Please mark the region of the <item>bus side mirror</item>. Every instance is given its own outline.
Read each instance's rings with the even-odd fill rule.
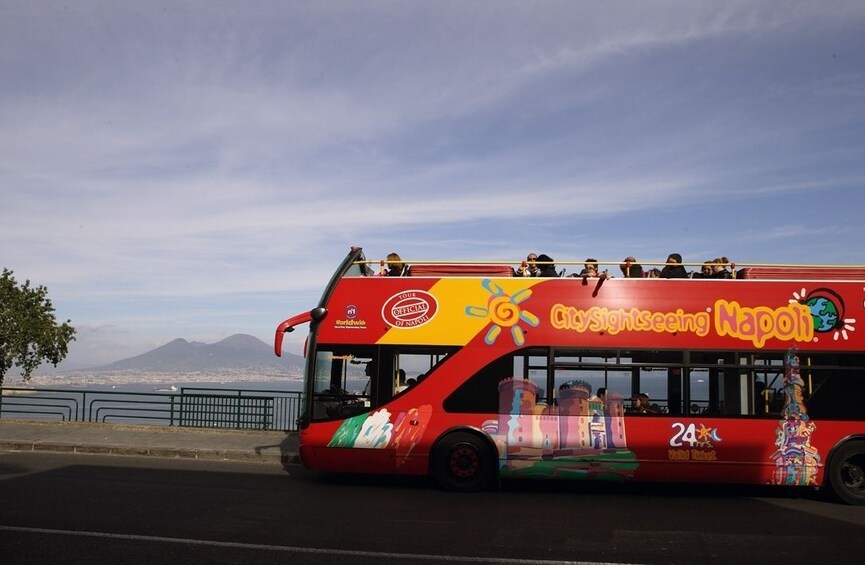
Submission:
[[[327,309],[323,307],[316,307],[310,311],[311,319],[315,322],[320,322],[326,317],[327,313]]]

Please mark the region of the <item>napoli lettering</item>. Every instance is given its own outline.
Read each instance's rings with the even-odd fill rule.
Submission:
[[[756,348],[762,348],[768,340],[807,342],[812,340],[814,335],[814,323],[808,306],[795,302],[776,308],[762,306],[754,307],[744,307],[737,302],[720,299],[714,302],[714,307],[704,312],[686,312],[681,308],[671,312],[666,312],[629,308],[610,309],[597,306],[584,310],[558,303],[551,308],[549,317],[552,328],[580,333],[591,332],[604,332],[614,336],[624,331],[645,331],[674,334],[681,332],[689,332],[701,337],[707,336],[713,327],[718,336],[727,336],[744,341],[752,342]]]
[[[615,335],[623,331],[650,331],[661,333],[691,332],[702,337],[707,335],[711,326],[709,314],[705,312],[687,313],[680,308],[673,312],[657,312],[634,308],[628,309],[610,309],[596,306],[583,310],[557,303],[550,310],[550,322],[555,329],[570,330],[581,333],[588,331],[595,332],[604,332]]]
[[[716,300],[715,305],[715,330],[719,336],[729,336],[746,341],[750,341],[758,348],[762,348],[766,341],[773,338],[783,341],[807,342],[813,340],[814,330],[814,322],[807,305],[793,302],[781,307],[773,309],[768,307],[743,307],[737,301]]]

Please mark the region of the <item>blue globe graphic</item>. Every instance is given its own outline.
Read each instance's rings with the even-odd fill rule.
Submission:
[[[833,302],[825,297],[811,297],[806,301],[806,305],[808,305],[815,324],[815,330],[819,332],[828,332],[835,328],[838,321],[839,315],[837,307]]]

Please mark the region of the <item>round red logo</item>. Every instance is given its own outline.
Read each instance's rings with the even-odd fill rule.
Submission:
[[[427,323],[435,316],[438,306],[434,296],[425,291],[419,290],[409,290],[394,295],[386,300],[382,308],[382,316],[385,322],[393,327],[406,329],[418,327]]]

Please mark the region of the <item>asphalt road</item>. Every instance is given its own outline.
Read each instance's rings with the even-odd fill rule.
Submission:
[[[501,490],[466,495],[441,492],[425,480],[319,475],[292,466],[288,472],[278,465],[52,453],[0,453],[0,564],[137,563],[203,564],[208,563],[548,563],[581,562],[667,563],[859,563],[865,561],[865,508],[843,506],[808,492],[759,489],[664,486],[506,483]]]

